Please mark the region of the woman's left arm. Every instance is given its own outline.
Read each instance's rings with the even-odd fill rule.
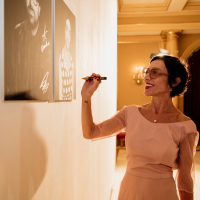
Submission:
[[[187,134],[183,140],[179,145],[178,169],[176,176],[176,182],[179,192],[180,200],[193,200],[193,191],[195,174],[194,163],[194,156],[196,152],[196,148],[198,141],[199,135],[197,131],[194,131],[194,132]]]

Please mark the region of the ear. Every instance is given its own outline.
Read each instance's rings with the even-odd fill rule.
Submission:
[[[172,87],[175,87],[181,82],[181,78],[179,77],[178,76],[172,84]]]

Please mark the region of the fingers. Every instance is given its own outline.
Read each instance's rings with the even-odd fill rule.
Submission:
[[[96,80],[95,78],[92,80],[91,80],[87,82],[93,82],[91,81],[97,80],[99,84],[100,82],[101,84],[101,80],[99,80],[99,77],[101,77],[100,74],[93,73],[92,72],[91,77],[96,77]]]
[[[96,74],[97,79],[100,85],[101,81],[99,78],[102,77],[98,74]]]
[[[99,82],[96,76],[93,78],[93,82],[96,84],[99,84]]]
[[[98,74],[94,73],[93,72],[91,76],[94,77],[102,77]]]
[[[93,73],[89,76],[92,77],[96,77],[96,75],[97,74]],[[88,82],[93,82],[93,80],[88,80]]]

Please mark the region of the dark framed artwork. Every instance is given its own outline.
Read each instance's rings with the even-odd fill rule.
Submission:
[[[52,0],[4,0],[4,53],[4,100],[37,100],[44,101],[53,100],[53,71],[52,36]]]
[[[70,101],[76,98],[76,20],[75,16],[66,4],[64,0],[55,0],[55,31],[54,29],[55,37],[55,43],[54,51],[55,49],[54,66],[54,96],[55,94],[54,101]]]

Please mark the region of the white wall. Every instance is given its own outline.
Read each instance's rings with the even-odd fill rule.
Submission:
[[[92,102],[93,113],[95,122],[99,122],[112,116],[116,111],[116,77],[117,45],[117,0],[65,0],[67,4],[76,17],[77,28],[77,60],[76,64],[77,74],[77,99],[71,102],[53,103],[44,102],[42,103],[28,103],[22,102],[10,103],[0,102],[0,200],[27,200],[31,199],[36,200],[108,200],[113,179],[115,162],[115,138],[110,138],[103,140],[93,142],[83,139],[81,129],[81,97],[80,93],[83,82],[81,78],[95,72],[108,77],[108,81],[103,81],[99,89],[93,97]],[[0,1],[0,59],[1,81],[0,86],[2,99],[3,77],[3,44],[3,1]]]

